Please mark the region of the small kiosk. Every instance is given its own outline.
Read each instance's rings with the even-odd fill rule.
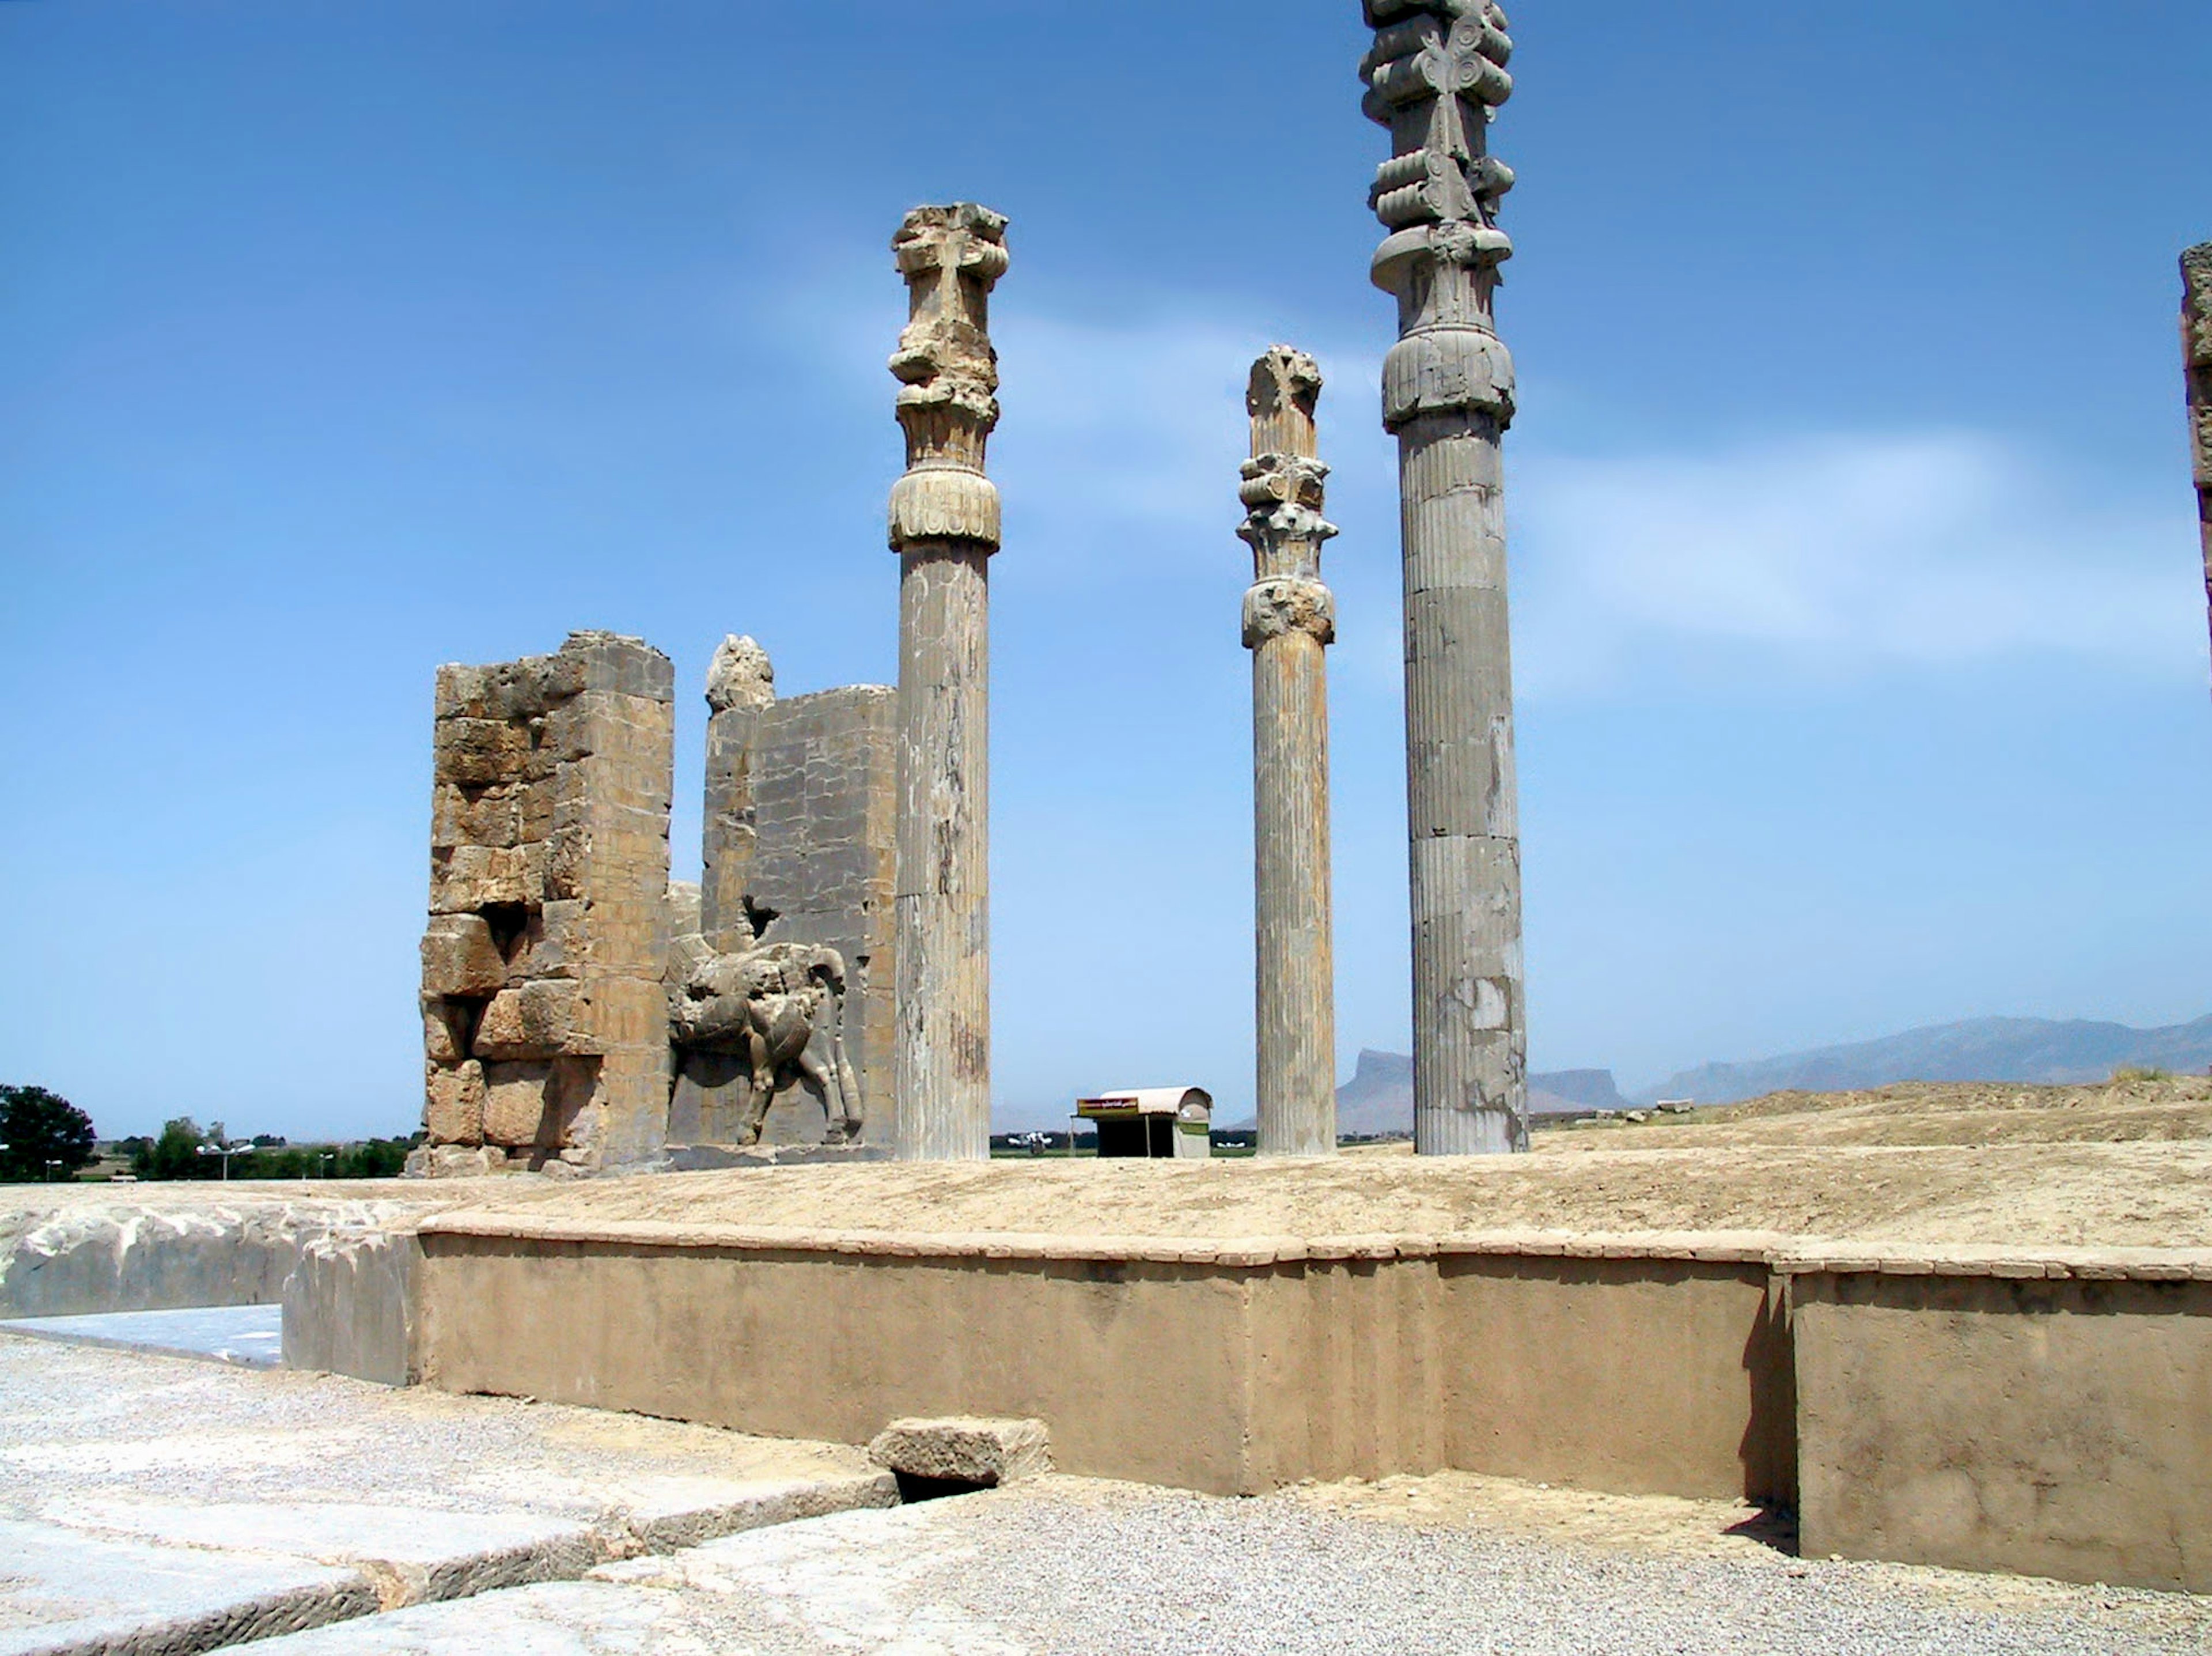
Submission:
[[[1193,1087],[1118,1090],[1078,1101],[1076,1115],[1097,1124],[1099,1157],[1189,1160],[1209,1159],[1212,1099],[1205,1090]]]

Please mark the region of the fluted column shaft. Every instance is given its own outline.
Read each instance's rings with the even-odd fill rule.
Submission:
[[[898,715],[900,730],[895,934],[896,1032],[892,1058],[896,1154],[902,1160],[988,1159],[991,1111],[988,833],[988,563],[1000,541],[999,496],[983,472],[987,440],[998,418],[996,359],[988,336],[988,295],[1006,266],[1003,216],[969,203],[909,213],[893,246],[910,292],[910,318],[890,368],[902,383],[897,413],[907,438],[908,469],[892,490],[889,539],[902,559]]]
[[[2212,242],[2191,248],[2181,259],[2184,280],[2183,336],[2188,387],[2193,467],[2198,501],[2209,612],[2212,614]]]
[[[1254,447],[1239,494],[1249,513],[1238,533],[1254,548],[1255,580],[1243,603],[1244,642],[1253,651],[1255,888],[1255,1032],[1258,1149],[1261,1155],[1325,1155],[1336,1149],[1335,1073],[1326,646],[1334,639],[1334,598],[1319,579],[1321,545],[1337,532],[1321,515],[1327,468],[1317,462],[1314,410],[1322,381],[1310,356],[1278,346],[1255,364],[1248,399]]]
[[[1365,0],[1376,41],[1362,66],[1366,113],[1392,131],[1393,156],[1380,167],[1370,202],[1390,234],[1375,255],[1374,280],[1398,299],[1401,338],[1384,364],[1384,425],[1400,438],[1403,551],[1416,1148],[1427,1155],[1510,1152],[1527,1148],[1525,1026],[1512,697],[1499,441],[1514,413],[1513,363],[1493,325],[1493,295],[1512,245],[1494,221],[1513,174],[1486,152],[1489,121],[1512,91],[1504,13],[1489,0]]]
[[[988,553],[951,541],[907,549],[902,557],[898,718],[901,734],[896,859],[894,1091],[899,1100],[897,1151],[902,1160],[988,1159],[990,1121],[988,773]]]
[[[1526,1148],[1525,1055],[1517,811],[1498,424],[1480,414],[1422,417],[1400,432],[1404,545],[1406,676],[1417,1150],[1425,1154],[1501,1154]]]

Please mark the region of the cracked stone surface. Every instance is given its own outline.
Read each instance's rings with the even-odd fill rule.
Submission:
[[[86,1648],[191,1653],[415,1603],[580,1576],[597,1565],[851,1505],[896,1500],[893,1482],[856,1448],[757,1440],[706,1428],[510,1400],[398,1391],[330,1376],[226,1367],[216,1363],[0,1335],[0,1656]]]

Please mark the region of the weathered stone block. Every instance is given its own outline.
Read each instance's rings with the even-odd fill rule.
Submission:
[[[870,1443],[868,1453],[876,1464],[895,1472],[925,1479],[995,1486],[1051,1471],[1048,1429],[1042,1420],[949,1417],[935,1419],[911,1418],[895,1421]]]
[[[545,843],[544,892],[547,902],[580,899],[584,897],[592,843],[588,829],[580,826],[557,830]]]
[[[667,1005],[665,986],[660,983],[630,977],[611,977],[588,982],[574,1002],[565,1051],[574,1054],[603,1053],[620,1048],[644,1048],[665,1045],[668,1038]]]
[[[466,1058],[477,1003],[470,1001],[451,1000],[433,994],[422,996],[426,1059],[435,1064],[456,1064]]]
[[[432,1142],[469,1146],[483,1142],[486,1100],[485,1076],[480,1065],[472,1061],[465,1061],[452,1068],[432,1064],[427,1073],[424,1123],[426,1131]]]
[[[432,917],[420,944],[423,992],[437,996],[483,996],[495,994],[505,982],[508,967],[487,922],[477,914],[437,914]]]
[[[425,1143],[409,1154],[404,1171],[408,1178],[476,1178],[500,1172],[509,1165],[505,1151],[492,1146],[467,1147]]]
[[[463,785],[488,785],[514,780],[523,772],[532,748],[527,728],[507,720],[461,718],[441,719],[437,725],[434,753],[436,778],[441,782]]]
[[[529,905],[540,902],[544,892],[546,848],[536,844],[502,848],[463,845],[433,853],[432,913],[442,915],[478,911],[490,907]]]
[[[510,848],[525,839],[520,816],[521,785],[505,783],[483,788],[441,782],[434,792],[433,846],[473,844]]]
[[[531,1147],[538,1143],[545,1122],[548,1090],[553,1067],[550,1062],[490,1063],[484,1066],[486,1088],[483,1133],[484,1140],[492,1145],[510,1148]]]
[[[599,630],[572,631],[560,655],[580,673],[579,691],[616,692],[672,704],[674,691],[673,666],[666,655],[638,638]]]
[[[515,792],[517,843],[545,840],[555,828],[561,781],[558,775],[524,783]]]
[[[544,979],[501,990],[487,1006],[477,1028],[471,1050],[480,1058],[506,1061],[550,1059],[567,1051],[580,1012],[577,984],[566,981]]]
[[[578,898],[548,902],[530,914],[517,944],[507,981],[514,984],[543,978],[576,979],[583,975],[588,957],[587,920],[591,905]]]

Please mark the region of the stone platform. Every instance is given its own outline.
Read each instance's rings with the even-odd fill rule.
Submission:
[[[1797,1509],[1815,1552],[2196,1591],[2212,1589],[2212,1250],[1838,1245],[1771,1233],[1540,1233],[1200,1238],[820,1231],[476,1210],[431,1217],[415,1237],[418,1373],[453,1391],[522,1393],[776,1434],[858,1442],[897,1416],[977,1413],[1044,1420],[1063,1470],[1226,1494],[1256,1494],[1304,1481],[1463,1470],[1619,1493],[1747,1500]]]
[[[0,1334],[0,1653],[159,1653],[176,1656],[523,1584],[574,1580],[604,1563],[690,1546],[759,1525],[897,1499],[895,1483],[854,1448],[756,1440],[703,1428],[522,1403],[381,1388],[337,1377],[269,1372]]]

